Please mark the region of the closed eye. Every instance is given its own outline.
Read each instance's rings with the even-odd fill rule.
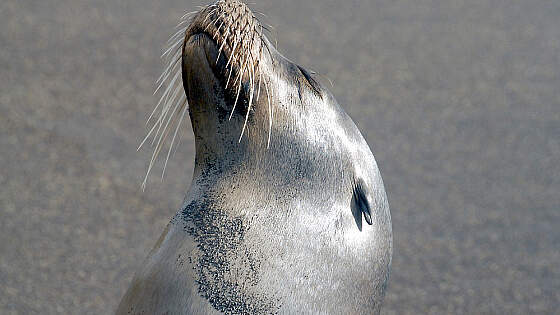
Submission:
[[[321,88],[319,83],[315,80],[307,70],[302,67],[298,65],[297,66],[298,68],[304,77],[314,93],[319,97],[322,98]]]

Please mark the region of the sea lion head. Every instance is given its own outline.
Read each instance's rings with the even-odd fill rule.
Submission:
[[[182,51],[182,78],[188,101],[190,116],[196,140],[197,158],[209,158],[224,162],[250,155],[258,159],[277,154],[285,155],[290,153],[313,156],[317,151],[343,154],[344,148],[356,149],[355,143],[362,139],[358,131],[331,94],[310,72],[281,55],[266,37],[264,27],[244,3],[233,0],[225,0],[205,7],[194,16],[185,33]]]
[[[264,27],[244,3],[233,0],[231,1],[220,1],[201,10],[193,19],[185,34],[182,57],[183,83],[188,96],[193,127],[197,140],[213,142],[217,135],[224,136],[214,150],[221,151],[233,144],[237,151],[244,138],[253,144],[269,148],[274,132],[289,125],[288,121],[306,114],[304,107],[322,102],[323,95],[321,86],[307,71],[282,56],[264,35]]]
[[[280,54],[265,35],[265,28],[245,4],[235,0],[223,0],[202,9],[194,17],[186,29],[181,52],[183,85],[188,99],[190,116],[196,141],[195,177],[209,168],[234,168],[236,172],[224,172],[229,176],[241,170],[251,175],[243,184],[258,192],[266,181],[266,190],[286,194],[286,186],[293,187],[295,181],[298,192],[304,192],[324,201],[334,196],[348,195],[358,230],[362,231],[362,215],[370,226],[376,219],[384,222],[378,226],[386,227],[389,216],[385,193],[375,160],[368,145],[351,119],[337,102],[330,91],[308,71]],[[372,214],[373,209],[381,209],[384,213]]]

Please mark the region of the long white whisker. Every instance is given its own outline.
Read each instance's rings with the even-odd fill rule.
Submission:
[[[268,87],[268,83],[265,78],[265,82],[264,82],[267,95],[269,112],[269,131],[267,145],[267,149],[269,148],[271,137],[272,122],[273,116],[272,108],[271,104],[269,88]]]
[[[217,63],[222,52],[222,50],[227,41],[227,36],[228,36],[231,29],[231,28],[229,25],[225,33],[224,34],[221,46],[219,48],[218,57],[217,55],[216,63]]]
[[[173,103],[173,101],[176,97],[182,87],[180,85],[175,88],[175,89],[173,93],[173,97],[168,101],[166,101],[166,104],[162,110],[160,117],[156,123],[156,124],[160,124],[159,125],[151,145],[153,146],[161,128],[162,127],[165,120]],[[164,128],[162,132],[166,130]],[[173,113],[172,111],[171,114]]]
[[[182,53],[181,49],[177,49],[172,56],[167,56],[163,58],[162,58],[166,64],[166,66],[164,70],[161,75],[160,75],[156,81],[156,83],[157,83],[164,79],[164,78],[170,69],[175,66],[175,65],[181,58],[181,53]]]
[[[220,21],[221,19],[221,23],[220,25],[216,30],[218,31],[221,27],[223,25],[224,21],[222,18],[224,17],[227,12],[228,11],[223,11],[221,15],[214,20],[214,23],[217,21]],[[206,27],[205,31],[207,30],[208,26],[212,25],[213,23],[211,23]]]
[[[261,86],[262,70],[261,72],[260,67],[258,67],[256,71],[259,73],[258,89],[257,92],[257,101],[260,97]]]
[[[166,103],[168,98],[168,94],[175,83],[175,82],[181,74],[181,73],[179,70],[175,75],[171,81],[167,86],[158,103],[154,109],[154,110],[150,116],[150,118],[158,107],[159,107],[163,100],[164,101],[165,100],[164,104]],[[171,74],[172,72],[168,73]],[[165,82],[165,79],[164,81],[161,82]]]
[[[235,50],[241,39],[238,39],[236,35],[236,40],[234,43],[230,57],[227,63],[225,68],[227,69],[227,68],[231,63],[230,72],[228,76],[228,80],[227,80],[225,88],[227,89],[231,75],[231,74],[233,70],[233,65],[232,61],[234,58],[235,54]]]
[[[251,68],[251,71],[248,71],[249,78],[251,87],[250,88],[250,92],[249,101],[244,123],[240,137],[238,141],[239,142],[241,142],[244,133],[247,125],[248,119],[250,112],[253,99],[254,85],[254,73]]]
[[[242,77],[244,76],[245,72],[245,65],[246,65],[249,58],[249,56],[246,57],[244,57],[244,60],[238,74],[237,78],[233,84],[234,87],[237,82],[238,82],[238,88],[237,93],[234,104],[232,110],[230,114],[229,121],[232,117],[239,97],[242,85]]]
[[[166,67],[160,76],[156,81],[156,83],[160,82],[165,80],[170,70],[172,70],[180,60],[181,54],[181,50],[179,50],[175,52],[173,56],[166,58],[167,63]]]
[[[187,18],[189,16],[200,11],[197,10],[195,11],[193,11],[185,13],[180,19],[183,20]]]
[[[185,30],[189,27],[183,27],[178,30],[168,39],[167,44],[171,44],[172,43],[176,40],[178,40],[178,37],[182,35],[187,31]]]
[[[262,52],[262,44],[261,47],[259,49],[259,57],[258,59],[257,70],[256,70],[259,74],[259,79],[257,97],[257,101],[260,97],[261,85],[262,72],[261,70]]]
[[[163,58],[168,54],[175,48],[180,44],[182,44],[182,41],[177,41],[177,42],[171,45],[161,56],[161,58]]]
[[[150,130],[144,138],[143,140],[140,144],[137,149],[137,151],[139,151],[146,141],[150,136],[154,130],[156,128],[157,124],[154,124]]]
[[[229,120],[231,120],[236,107],[237,102],[239,97],[242,85],[242,82],[240,82],[238,86],[238,87],[235,100],[233,105],[232,110],[229,117]]]
[[[179,132],[179,136],[177,144],[175,147],[174,152],[173,150],[172,156],[174,156],[176,154],[181,143],[182,137],[184,133],[183,132]],[[185,112],[188,108],[188,104],[184,105],[186,106]]]
[[[185,113],[184,113],[187,108],[187,106],[185,106],[186,102],[186,98],[181,102],[182,104],[179,108],[179,121],[176,127],[168,152],[164,165],[161,178],[163,182],[163,180],[166,168],[175,140],[178,131],[182,121],[185,115]]]
[[[205,18],[201,24],[202,25],[206,23],[209,17],[210,17],[219,9],[215,8],[213,9],[207,14]]]
[[[174,58],[169,64],[160,77],[155,83],[159,83],[158,88],[155,90],[154,95],[159,91],[159,89],[163,83],[164,82],[165,82],[178,64],[181,59],[181,53],[179,50],[174,56]]]
[[[233,83],[234,87],[238,82],[240,82],[242,81],[242,77],[244,74],[245,69],[245,65],[246,65],[249,59],[248,57],[244,57],[243,61],[241,65],[242,65],[242,71],[239,72],[238,75]]]
[[[167,122],[157,142],[157,143],[156,147],[154,151],[155,155],[152,160],[151,163],[155,163],[155,160],[159,154],[170,131],[169,124],[173,125],[174,124],[170,122],[173,120],[173,121],[177,119],[177,117],[176,113],[178,108],[181,103],[178,102],[171,113]]]
[[[167,91],[173,84],[169,84],[167,88],[166,87],[166,92],[160,97],[160,99],[154,108],[152,112],[146,122],[146,124],[149,123],[149,122],[155,113],[158,108],[159,108],[160,104],[165,103],[164,100],[165,99],[166,101],[167,97],[166,96],[168,92]],[[166,77],[160,84],[156,90],[156,93],[166,80],[167,78],[167,76],[173,72],[169,72],[169,73]],[[178,74],[177,72],[176,77]]]
[[[236,41],[232,50],[232,52],[227,64],[226,65],[226,69],[228,66],[234,58],[232,57],[235,56],[235,50],[238,43],[242,43],[242,47],[243,46],[243,42],[245,38],[246,34],[245,29],[247,26],[247,24],[241,31],[242,34],[243,32],[243,36]],[[228,79],[226,85],[226,89],[227,89],[229,81],[229,76],[231,76],[232,69],[230,69],[230,74],[228,77]]]

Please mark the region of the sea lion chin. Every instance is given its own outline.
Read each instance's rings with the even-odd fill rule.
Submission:
[[[374,156],[358,129],[327,89],[306,70],[282,56],[270,43],[264,33],[264,28],[245,4],[232,0],[224,0],[203,8],[195,14],[172,44],[177,51],[162,78],[168,82],[162,97],[160,115],[155,124],[156,146],[150,169],[167,135],[175,134],[188,109],[195,138],[196,153],[193,180],[181,208],[173,218],[137,273],[117,310],[117,314],[203,314],[226,313],[260,314],[281,313],[319,313],[340,314],[379,313],[388,280],[392,254],[392,233],[389,207],[384,187]]]

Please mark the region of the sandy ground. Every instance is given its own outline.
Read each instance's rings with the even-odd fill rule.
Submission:
[[[375,153],[385,181],[393,217],[395,249],[391,279],[383,314],[553,314],[560,308],[560,1],[432,0],[266,1],[253,4],[276,29],[279,49],[289,58],[334,80],[333,93],[358,124]],[[181,147],[171,161],[163,184],[155,171],[144,194],[139,190],[151,150],[135,151],[145,130],[144,122],[154,104],[154,82],[162,69],[161,49],[179,17],[199,5],[188,1],[106,0],[2,0],[0,10],[0,314],[108,314],[115,308],[134,272],[180,204],[192,176],[193,146],[191,126],[186,123]]]

